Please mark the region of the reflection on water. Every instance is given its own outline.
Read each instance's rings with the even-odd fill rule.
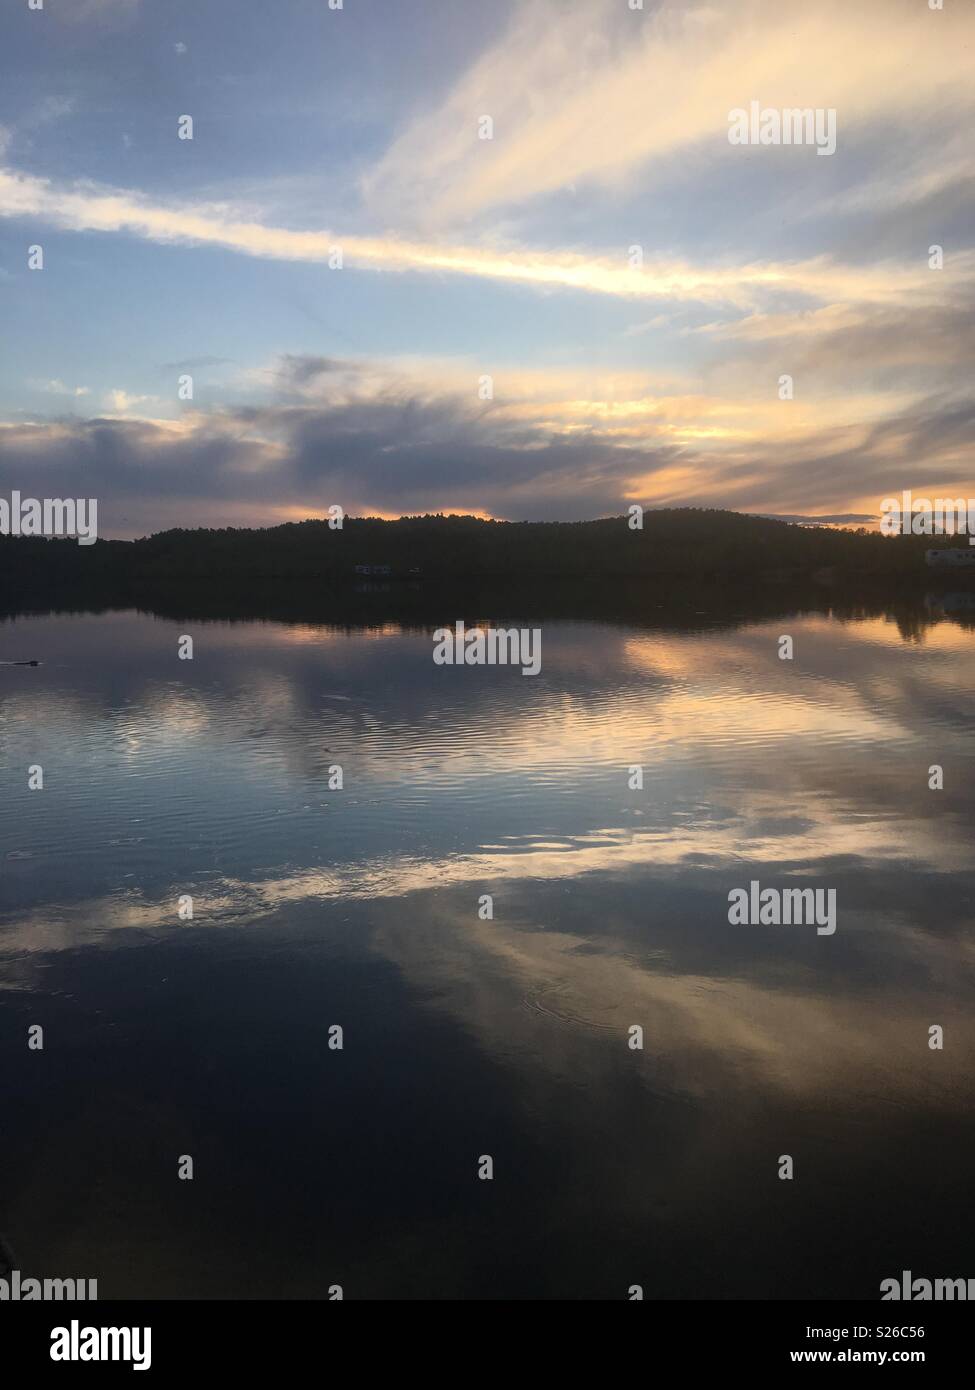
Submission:
[[[972,825],[975,640],[947,606],[920,605],[916,623],[811,615],[681,630],[563,621],[544,624],[541,675],[528,681],[516,669],[435,667],[430,632],[387,624],[353,631],[305,624],[173,622],[133,613],[20,618],[0,625],[0,659],[41,658],[40,668],[0,667],[0,749],[3,761],[0,1034],[4,1059],[0,1229],[27,1272],[98,1277],[101,1296],[324,1296],[338,1282],[349,1297],[622,1297],[637,1282],[649,1297],[878,1297],[880,1280],[908,1268],[933,1276],[972,1276],[968,1185],[972,1140]],[[729,927],[728,892],[749,883],[836,888],[840,923],[832,938],[807,927]],[[196,660],[177,661],[177,638],[193,631]],[[179,1155],[194,1155],[194,1182],[176,1180]],[[480,1154],[494,1156],[495,1181],[477,1181]],[[44,1052],[27,1050],[27,1027],[44,1026]],[[29,765],[44,766],[44,791],[27,790]],[[795,1181],[777,1179],[781,1154],[794,1156]],[[794,636],[796,660],[778,659],[781,633]],[[930,765],[944,766],[945,790],[928,790]],[[928,1049],[931,1025],[944,1027],[944,1050]],[[334,1023],[345,1029],[343,1051],[327,1047]],[[493,895],[494,920],[479,919],[481,895]],[[194,897],[194,921],[178,917],[183,894]],[[633,1024],[644,1029],[643,1051],[627,1046]],[[643,790],[629,789],[632,766],[643,766]]]

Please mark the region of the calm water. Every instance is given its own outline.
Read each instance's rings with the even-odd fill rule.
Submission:
[[[648,1297],[873,1298],[886,1276],[975,1277],[972,1204],[975,723],[975,634],[946,617],[907,635],[891,618],[841,622],[822,616],[665,631],[596,623],[544,623],[541,671],[434,667],[430,632],[386,626],[355,630],[258,622],[186,624],[130,613],[26,618],[0,623],[0,659],[40,658],[39,669],[0,666],[0,1054],[0,1230],[25,1274],[98,1278],[100,1297],[322,1297],[337,1283],[349,1298],[623,1298],[636,1282]],[[728,892],[749,883],[836,888],[838,928],[729,926]],[[195,661],[176,660],[177,636],[194,633]],[[778,660],[781,632],[795,637],[796,661]],[[44,766],[44,790],[27,790],[28,765]],[[928,790],[930,764],[944,765],[945,790]],[[179,895],[193,894],[195,920],[179,921]],[[44,1051],[26,1048],[31,1024],[44,1026]],[[480,895],[494,895],[494,920],[478,919]],[[477,1180],[482,1154],[494,1157],[494,1181]],[[795,1180],[778,1179],[781,1154],[793,1155]],[[176,1177],[183,1154],[194,1157],[193,1182]],[[643,790],[626,785],[632,764],[644,766]],[[944,1027],[944,1050],[927,1046],[932,1024]],[[344,1050],[327,1047],[334,1024],[344,1028]],[[344,789],[329,789],[331,766],[342,765]],[[627,1046],[638,1023],[645,1048]]]

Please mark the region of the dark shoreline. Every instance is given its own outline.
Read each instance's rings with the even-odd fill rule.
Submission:
[[[55,583],[6,586],[0,601],[0,618],[139,610],[162,618],[192,621],[270,621],[356,628],[392,622],[422,630],[453,622],[598,620],[653,630],[704,630],[815,613],[848,622],[883,617],[896,621],[905,634],[919,632],[947,618],[966,627],[975,627],[975,585],[968,576],[950,583],[923,575],[916,577],[849,576],[828,584],[808,577],[756,576],[703,577],[657,576],[627,581],[550,577],[396,581],[302,583],[260,580],[247,585],[215,576],[191,583],[108,585],[66,585]]]
[[[456,516],[413,517],[392,521],[346,518],[340,531],[321,520],[257,530],[174,530],[135,541],[101,540],[87,547],[70,540],[0,537],[0,614],[138,609],[170,617],[228,619],[257,617],[357,625],[393,620],[424,627],[467,617],[598,618],[650,626],[703,626],[805,611],[851,617],[892,615],[910,625],[930,623],[940,595],[975,592],[975,569],[928,568],[924,551],[951,540],[802,526],[736,513],[685,508],[645,513],[643,530],[630,530],[625,517],[574,523],[495,522]]]

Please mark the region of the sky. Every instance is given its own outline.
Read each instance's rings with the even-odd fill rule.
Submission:
[[[125,0],[3,0],[0,28],[0,495],[98,497],[100,534],[133,537],[177,526],[271,525],[327,512],[385,516],[442,511],[524,520],[619,516],[629,505],[725,507],[770,515],[877,521],[882,499],[909,487],[916,496],[975,496],[971,451],[975,333],[974,3],[952,0],[719,0],[342,0]],[[730,143],[729,113],[751,106],[835,111],[836,146]]]

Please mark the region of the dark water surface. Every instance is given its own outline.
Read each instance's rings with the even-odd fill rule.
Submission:
[[[434,666],[430,631],[249,622],[178,622],[122,612],[22,618],[0,624],[0,659],[40,658],[40,668],[0,666],[0,1230],[25,1275],[98,1278],[100,1297],[323,1297],[337,1283],[349,1298],[619,1298],[640,1283],[647,1298],[877,1298],[885,1276],[975,1277],[973,1042],[975,634],[939,611],[910,631],[885,616],[844,622],[822,615],[654,630],[605,622],[545,622],[541,672]],[[836,889],[838,928],[730,926],[728,892],[750,883]],[[195,660],[175,657],[182,632],[195,636]],[[778,659],[779,634],[795,637],[796,660]],[[44,790],[27,790],[29,765],[44,766]],[[477,1179],[479,1155],[494,1157],[494,1181]],[[193,1182],[177,1179],[179,1156],[194,1157]],[[478,919],[480,895],[494,895],[494,920]],[[44,1051],[27,1049],[32,1024],[44,1026]],[[927,787],[933,763],[944,765],[945,790]],[[644,789],[628,789],[628,768],[643,765]],[[194,921],[179,921],[182,894],[194,897]],[[792,1182],[777,1177],[782,1154],[796,1164]],[[644,1028],[643,1051],[627,1046],[631,1025]],[[944,1050],[927,1046],[933,1024],[944,1027]],[[344,1028],[344,1049],[327,1046],[334,1024]]]

